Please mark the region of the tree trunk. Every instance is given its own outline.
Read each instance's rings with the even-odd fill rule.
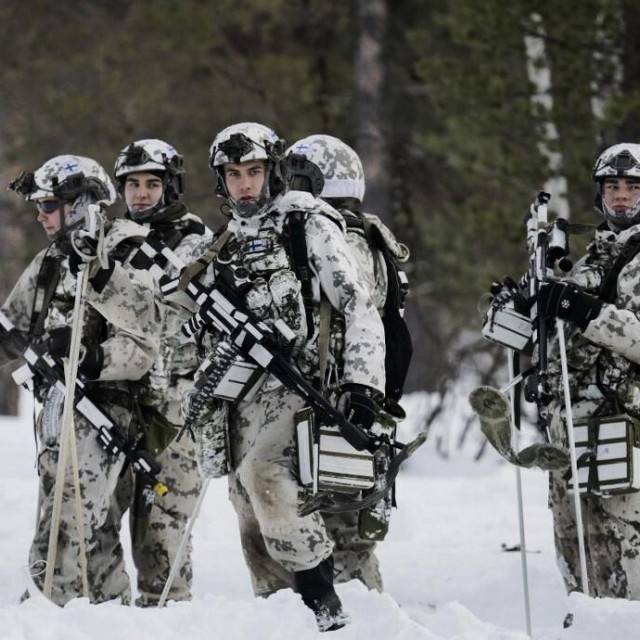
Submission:
[[[364,208],[379,216],[388,225],[392,217],[389,173],[388,168],[388,132],[385,127],[384,112],[384,95],[385,75],[383,55],[385,35],[387,28],[387,0],[358,0],[358,28],[359,36],[356,57],[356,109],[358,133],[356,147],[364,166],[366,181],[366,190]]]
[[[640,19],[640,9],[637,2],[623,2],[622,15],[622,22],[624,26],[622,61],[623,72],[622,87],[623,94],[628,95],[632,93],[637,93],[640,89],[640,36],[638,32],[638,26]],[[635,109],[625,120],[619,128],[619,138],[612,143],[623,142],[636,142],[640,137],[640,123]]]

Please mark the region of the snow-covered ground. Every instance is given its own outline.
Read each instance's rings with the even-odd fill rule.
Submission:
[[[320,637],[348,640],[521,640],[526,639],[520,553],[507,550],[519,543],[515,470],[490,453],[477,462],[463,449],[445,461],[434,453],[433,443],[429,443],[410,461],[398,480],[398,504],[388,538],[378,549],[387,593],[368,592],[357,582],[338,586],[338,591],[353,618],[351,626]],[[164,610],[128,608],[111,604],[91,606],[81,598],[60,609],[38,597],[20,605],[16,602],[26,585],[26,560],[35,516],[36,484],[30,402],[26,401],[21,419],[0,418],[0,640],[113,640],[117,638],[211,640],[215,639],[300,640],[318,637],[313,616],[292,591],[281,592],[264,601],[253,599],[236,532],[236,520],[226,496],[226,481],[212,481],[194,532],[194,601],[187,603],[172,603]],[[590,600],[579,594],[566,598],[554,561],[550,514],[546,507],[546,476],[540,472],[522,472],[533,637],[542,640],[633,640],[640,634],[640,602]],[[405,399],[409,414],[406,431],[414,431],[426,399],[415,393]],[[575,613],[574,626],[563,630],[562,622],[568,610]]]

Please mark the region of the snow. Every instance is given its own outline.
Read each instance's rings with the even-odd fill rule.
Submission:
[[[515,470],[490,452],[476,462],[474,447],[450,448],[447,461],[435,452],[434,441],[429,441],[407,465],[398,480],[398,504],[387,540],[378,549],[387,591],[383,594],[368,591],[357,581],[338,586],[338,592],[352,617],[352,625],[331,634],[318,634],[312,615],[290,589],[265,600],[253,599],[238,540],[236,519],[228,500],[225,480],[212,481],[194,530],[194,600],[187,603],[172,603],[164,610],[124,607],[110,603],[94,606],[80,598],[59,609],[40,596],[19,605],[17,599],[27,586],[26,561],[34,523],[37,486],[31,400],[23,398],[21,418],[0,418],[0,640],[113,640],[117,637],[160,640],[180,638],[199,639],[303,640],[320,637],[347,640],[522,640],[526,638],[520,552],[506,551],[519,543]],[[640,602],[589,599],[577,593],[567,598],[555,563],[550,515],[546,506],[546,475],[538,471],[522,471],[533,638],[541,640],[625,640],[637,637],[640,626]],[[404,403],[410,415],[401,432],[405,440],[418,429],[430,402],[424,394],[411,394]],[[564,630],[562,623],[568,611],[574,613],[574,625]],[[448,412],[439,419],[450,420],[455,413]]]

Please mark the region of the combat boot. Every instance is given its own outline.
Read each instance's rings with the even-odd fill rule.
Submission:
[[[314,568],[294,573],[294,583],[296,591],[300,594],[306,606],[313,611],[320,631],[322,632],[340,629],[350,622],[350,616],[343,611],[342,604],[333,586],[333,556],[330,556]]]

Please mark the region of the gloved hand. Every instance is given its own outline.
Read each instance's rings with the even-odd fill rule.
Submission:
[[[380,394],[372,388],[364,385],[352,383],[348,383],[342,386],[342,392],[338,404],[338,408],[347,419],[351,423],[367,431],[372,427],[375,421],[378,408],[376,399]]]
[[[48,337],[46,341],[46,350],[48,354],[57,359],[68,357],[71,337],[71,327],[67,326],[62,327],[57,327],[48,331]]]
[[[78,273],[97,257],[97,248],[98,242],[96,238],[84,232],[76,232],[72,234],[71,243],[71,249],[69,257],[69,269],[72,274],[77,277]]]
[[[100,375],[104,361],[104,353],[101,345],[83,345],[81,348],[78,369],[78,374],[87,380],[96,380]],[[71,337],[71,327],[64,326],[55,328],[49,331],[45,345],[47,353],[56,359],[60,360],[69,357],[69,352]]]
[[[570,321],[577,325],[581,330],[585,330],[590,322],[598,316],[604,303],[595,296],[586,293],[574,284],[551,281],[542,285],[539,291],[537,301],[538,313],[548,319],[558,318]]]

